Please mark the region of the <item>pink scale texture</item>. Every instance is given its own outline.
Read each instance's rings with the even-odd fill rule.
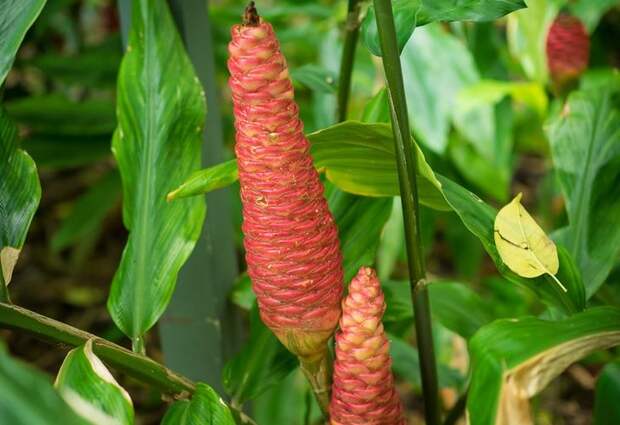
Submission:
[[[235,150],[237,158],[243,210],[243,229],[248,271],[257,299],[262,320],[292,352],[303,358],[321,357],[325,355],[327,341],[333,333],[341,313],[340,305],[343,289],[342,258],[339,247],[338,231],[323,195],[323,188],[309,152],[309,143],[303,133],[303,124],[300,119],[287,64],[271,25],[256,16],[256,21],[232,27],[232,40],[229,45],[229,81],[234,107],[236,138]]]
[[[552,79],[557,82],[562,83],[572,80],[578,77],[586,70],[589,61],[590,43],[589,37],[583,24],[578,18],[568,15],[559,15],[552,24],[547,35],[546,46],[547,58],[548,66]]]
[[[389,352],[389,343],[383,330],[382,319],[385,308],[384,296],[375,271],[363,266],[350,284],[348,296],[342,301],[342,316],[340,320],[340,329],[336,332],[335,356],[330,413],[331,425],[405,425],[401,402],[395,388]]]

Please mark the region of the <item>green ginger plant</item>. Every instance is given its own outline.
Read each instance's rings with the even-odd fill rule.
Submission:
[[[610,360],[620,340],[620,309],[601,292],[614,287],[604,283],[616,265],[620,238],[617,202],[620,80],[614,71],[583,77],[578,90],[553,101],[546,134],[569,222],[548,237],[517,199],[499,211],[463,186],[472,186],[504,205],[510,174],[502,126],[515,119],[511,101],[543,117],[547,112],[546,67],[554,80],[578,79],[587,62],[587,35],[607,6],[569,5],[572,14],[588,16],[585,27],[557,15],[562,4],[545,1],[497,1],[437,2],[376,0],[372,6],[349,0],[338,90],[338,123],[305,135],[293,91],[301,83],[329,93],[332,79],[313,68],[290,71],[274,29],[250,4],[240,25],[233,25],[228,64],[236,132],[235,159],[200,171],[201,138],[206,110],[197,63],[191,62],[166,1],[133,1],[127,47],[119,70],[116,121],[112,147],[122,183],[123,221],[130,234],[110,289],[107,308],[116,326],[131,340],[132,350],[10,303],[8,286],[41,195],[35,162],[20,145],[17,128],[6,110],[0,113],[0,298],[0,326],[72,346],[53,385],[41,374],[9,356],[3,347],[0,356],[0,379],[5,396],[0,399],[0,419],[12,424],[85,423],[137,423],[132,397],[114,378],[107,367],[123,372],[161,392],[170,404],[161,424],[224,424],[256,422],[244,413],[245,403],[252,399],[261,423],[292,423],[291,418],[277,419],[288,403],[281,394],[275,409],[262,414],[260,397],[273,392],[299,363],[315,394],[324,419],[313,412],[314,401],[303,401],[305,423],[328,421],[334,424],[403,424],[408,416],[395,383],[404,378],[422,391],[426,424],[453,423],[463,415],[474,425],[534,423],[529,401],[571,364],[596,351],[605,350]],[[202,194],[231,185],[239,179],[247,275],[242,275],[231,296],[236,305],[251,311],[250,341],[224,368],[225,403],[211,386],[176,373],[146,356],[145,335],[159,320],[173,297],[178,274],[199,239],[205,215]],[[431,213],[452,221],[445,232],[449,240],[451,228],[468,229],[455,246],[465,258],[467,237],[480,243],[501,275],[501,290],[483,296],[461,283],[440,281],[426,271],[425,232],[433,227]],[[463,45],[475,46],[473,32],[508,13],[509,47],[531,82],[518,82],[478,75],[473,57]],[[9,1],[1,9],[0,81],[5,80],[22,39],[45,5],[44,0]],[[383,66],[386,84],[365,106],[361,121],[346,121],[349,105],[358,36]],[[456,334],[468,343],[470,382],[445,364],[445,337]],[[389,278],[404,250],[409,284],[384,278],[382,285],[371,268],[379,245],[379,272]],[[534,294],[545,310],[529,310],[522,298],[510,303],[499,295],[516,285]],[[439,389],[451,388],[459,400],[450,402]],[[414,329],[417,352],[409,345],[410,329]],[[460,66],[460,74],[434,63]],[[334,334],[335,360],[330,359],[330,340]],[[505,167],[495,175],[486,162]],[[450,32],[435,22],[450,22]],[[287,391],[299,394],[297,382]],[[398,241],[394,255],[388,242]],[[115,174],[108,184],[119,184]]]

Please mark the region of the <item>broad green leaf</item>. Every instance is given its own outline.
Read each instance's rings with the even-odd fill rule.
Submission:
[[[559,11],[561,4],[564,0],[527,0],[527,8],[516,12],[508,17],[508,26],[507,30],[509,51],[520,63],[527,77],[536,82],[543,84],[547,83],[548,77],[546,50],[546,40],[549,27]]]
[[[386,124],[369,124],[353,121],[348,121],[308,135],[311,145],[311,151],[316,168],[321,172],[325,172],[327,179],[342,191],[365,196],[394,196],[399,195],[393,140],[390,126]],[[197,172],[179,188],[169,195],[169,200],[201,194],[227,185],[237,180],[236,161],[232,160],[226,163]],[[424,156],[418,147],[417,153],[419,178],[418,183],[421,203],[436,209],[446,209],[446,204],[441,192],[441,186],[435,177],[432,170],[425,160]]]
[[[498,320],[480,329],[469,342],[472,372],[467,404],[468,417],[471,425],[522,425],[533,424],[528,400],[544,389],[548,383],[560,374],[571,364],[593,352],[620,344],[620,309],[609,307],[596,307],[560,321],[548,321],[532,317]]]
[[[400,197],[394,197],[392,201],[392,210],[381,235],[381,240],[377,252],[376,268],[380,280],[385,281],[391,276],[398,260],[404,257],[405,253],[405,237],[403,216],[402,203]]]
[[[119,328],[139,345],[139,339],[160,317],[171,297],[179,270],[189,256],[199,236],[206,209],[204,199],[199,197],[170,203],[166,202],[166,194],[187,179],[200,165],[201,138],[205,115],[205,102],[200,83],[184,50],[166,2],[141,0],[133,2],[132,21],[127,49],[119,72],[117,117],[119,123],[113,141],[113,152],[117,160],[123,184],[123,221],[129,232],[129,238],[113,281],[108,302],[110,314]]]
[[[0,423],[15,425],[56,425],[60,423],[64,425],[87,425],[92,424],[77,415],[54,389],[48,377],[42,373],[21,362],[10,357],[2,343],[0,343]]]
[[[121,183],[119,174],[116,170],[112,170],[93,185],[86,193],[76,200],[70,213],[62,222],[59,229],[54,234],[51,241],[51,246],[52,250],[57,251],[61,250],[77,242],[97,233],[105,217],[112,208],[114,208],[120,199],[121,191]]]
[[[543,85],[535,82],[500,81],[498,80],[483,80],[459,90],[457,101],[457,107],[466,111],[487,104],[493,104],[497,103],[505,97],[510,95],[517,102],[528,106],[534,110],[542,117],[546,115],[548,104],[548,99]]]
[[[439,21],[491,21],[526,6],[523,0],[392,0],[392,5],[394,16],[398,43],[401,49],[406,43],[416,27]],[[373,54],[377,56],[382,55],[377,31],[374,7],[370,6],[362,25],[362,38],[364,43]]]
[[[294,83],[302,85],[316,92],[329,93],[336,93],[337,87],[336,76],[324,68],[317,65],[307,64],[291,70],[291,78]]]
[[[578,263],[587,286],[586,290],[588,298],[594,294],[606,278],[617,259],[620,251],[620,227],[618,223],[620,212],[620,82],[616,80],[597,89],[573,92],[559,115],[552,119],[547,128],[555,170],[565,199],[569,225],[557,234],[558,241],[564,244]]]
[[[450,126],[453,122],[461,133],[484,154],[490,151],[494,141],[494,127],[493,110],[490,105],[482,105],[465,110],[456,108],[457,96],[460,90],[478,82],[480,78],[471,53],[460,39],[449,33],[439,25],[435,24],[416,30],[415,34],[404,47],[401,58],[404,79],[407,83],[405,87],[410,121],[419,141],[433,151],[442,154],[447,146]],[[492,155],[484,155],[490,159]]]
[[[125,389],[121,387],[103,363],[92,351],[92,340],[88,340],[85,344],[70,351],[67,355],[57,375],[55,386],[67,401],[82,416],[88,419],[93,407],[99,410],[109,417],[111,422],[126,425],[134,424],[134,413],[133,404],[129,395]],[[77,395],[84,403],[72,403]],[[90,406],[88,410],[80,410],[84,406]]]
[[[25,241],[28,230],[41,196],[41,191],[35,163],[27,153],[19,148],[17,128],[10,120],[4,111],[0,107],[0,154],[3,164],[0,170],[0,285],[10,282],[13,270],[20,251]]]
[[[222,381],[227,392],[235,404],[241,405],[246,401],[259,395],[270,387],[284,379],[288,374],[298,366],[298,362],[295,356],[288,352],[273,333],[264,325],[259,316],[257,305],[254,301],[251,312],[250,321],[250,336],[248,341],[238,354],[226,363],[223,373]]]
[[[620,400],[620,362],[607,364],[600,373],[597,380],[594,405],[593,420],[594,425],[615,425],[620,423],[620,406],[617,401]]]
[[[494,236],[495,244],[501,259],[511,270],[520,276],[527,278],[534,278],[546,274],[552,277],[565,293],[567,290],[555,276],[559,268],[559,261],[556,246],[535,221],[520,202],[522,194],[518,194],[512,201],[501,209],[496,216],[494,226]]]
[[[17,51],[24,38],[26,33],[38,16],[45,4],[45,0],[3,0],[0,5],[0,86],[2,85],[13,63]]]
[[[114,102],[110,99],[94,99],[83,101],[73,101],[59,94],[51,94],[42,96],[26,97],[6,103],[7,113],[18,123],[36,134],[58,134],[84,137],[105,134],[112,134],[116,126],[116,119],[114,111]]]
[[[195,392],[190,401],[184,400],[175,402],[168,410],[166,414],[162,420],[161,425],[235,425],[234,421],[229,408],[208,384],[198,383]]]
[[[460,218],[463,223],[480,241],[502,275],[508,280],[526,287],[538,295],[541,300],[548,305],[554,306],[567,313],[572,313],[583,310],[585,306],[585,291],[579,270],[571,257],[561,245],[558,246],[559,270],[556,276],[568,290],[565,294],[552,278],[546,275],[532,279],[524,278],[511,271],[502,261],[495,245],[494,238],[494,223],[497,211],[475,195],[454,182],[438,174],[447,201]]]
[[[492,306],[466,285],[461,283],[449,281],[438,281],[429,283],[428,287],[433,316],[437,321],[450,330],[466,339],[470,338],[480,327],[490,322],[497,317]],[[413,319],[413,314],[409,283],[405,281],[385,281],[382,285],[384,290],[387,308],[384,318],[385,321],[396,321]]]

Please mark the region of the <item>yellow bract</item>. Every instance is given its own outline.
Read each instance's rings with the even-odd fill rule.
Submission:
[[[512,271],[523,277],[532,278],[548,273],[565,292],[568,291],[555,276],[559,268],[559,263],[557,250],[555,245],[520,203],[521,193],[508,204],[499,211],[495,219],[494,230],[495,243],[502,260]]]

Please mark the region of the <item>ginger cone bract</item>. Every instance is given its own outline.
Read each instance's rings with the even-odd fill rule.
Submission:
[[[257,299],[262,320],[276,335],[288,349],[299,357],[301,365],[316,391],[324,392],[323,408],[329,403],[329,370],[327,358],[327,342],[338,323],[343,286],[343,271],[337,229],[323,195],[323,188],[309,152],[309,144],[303,133],[303,125],[299,118],[298,107],[293,98],[293,89],[286,63],[271,25],[262,21],[251,4],[246,11],[245,24],[232,27],[228,66],[231,75],[229,82],[233,98],[236,134],[236,151],[243,209],[243,229],[248,271]]]
[[[385,309],[384,296],[378,279],[374,270],[363,266],[349,286],[349,293],[342,304],[343,313],[340,322],[340,328],[336,335],[335,357],[330,414],[331,425],[405,425],[400,399],[395,389],[389,352],[389,343],[386,337],[381,320]]]
[[[572,80],[580,76],[587,69],[589,58],[590,44],[589,37],[583,24],[578,18],[568,15],[559,15],[554,21],[551,26],[548,33],[546,43],[547,60],[550,73],[553,80],[558,84],[563,84]]]

